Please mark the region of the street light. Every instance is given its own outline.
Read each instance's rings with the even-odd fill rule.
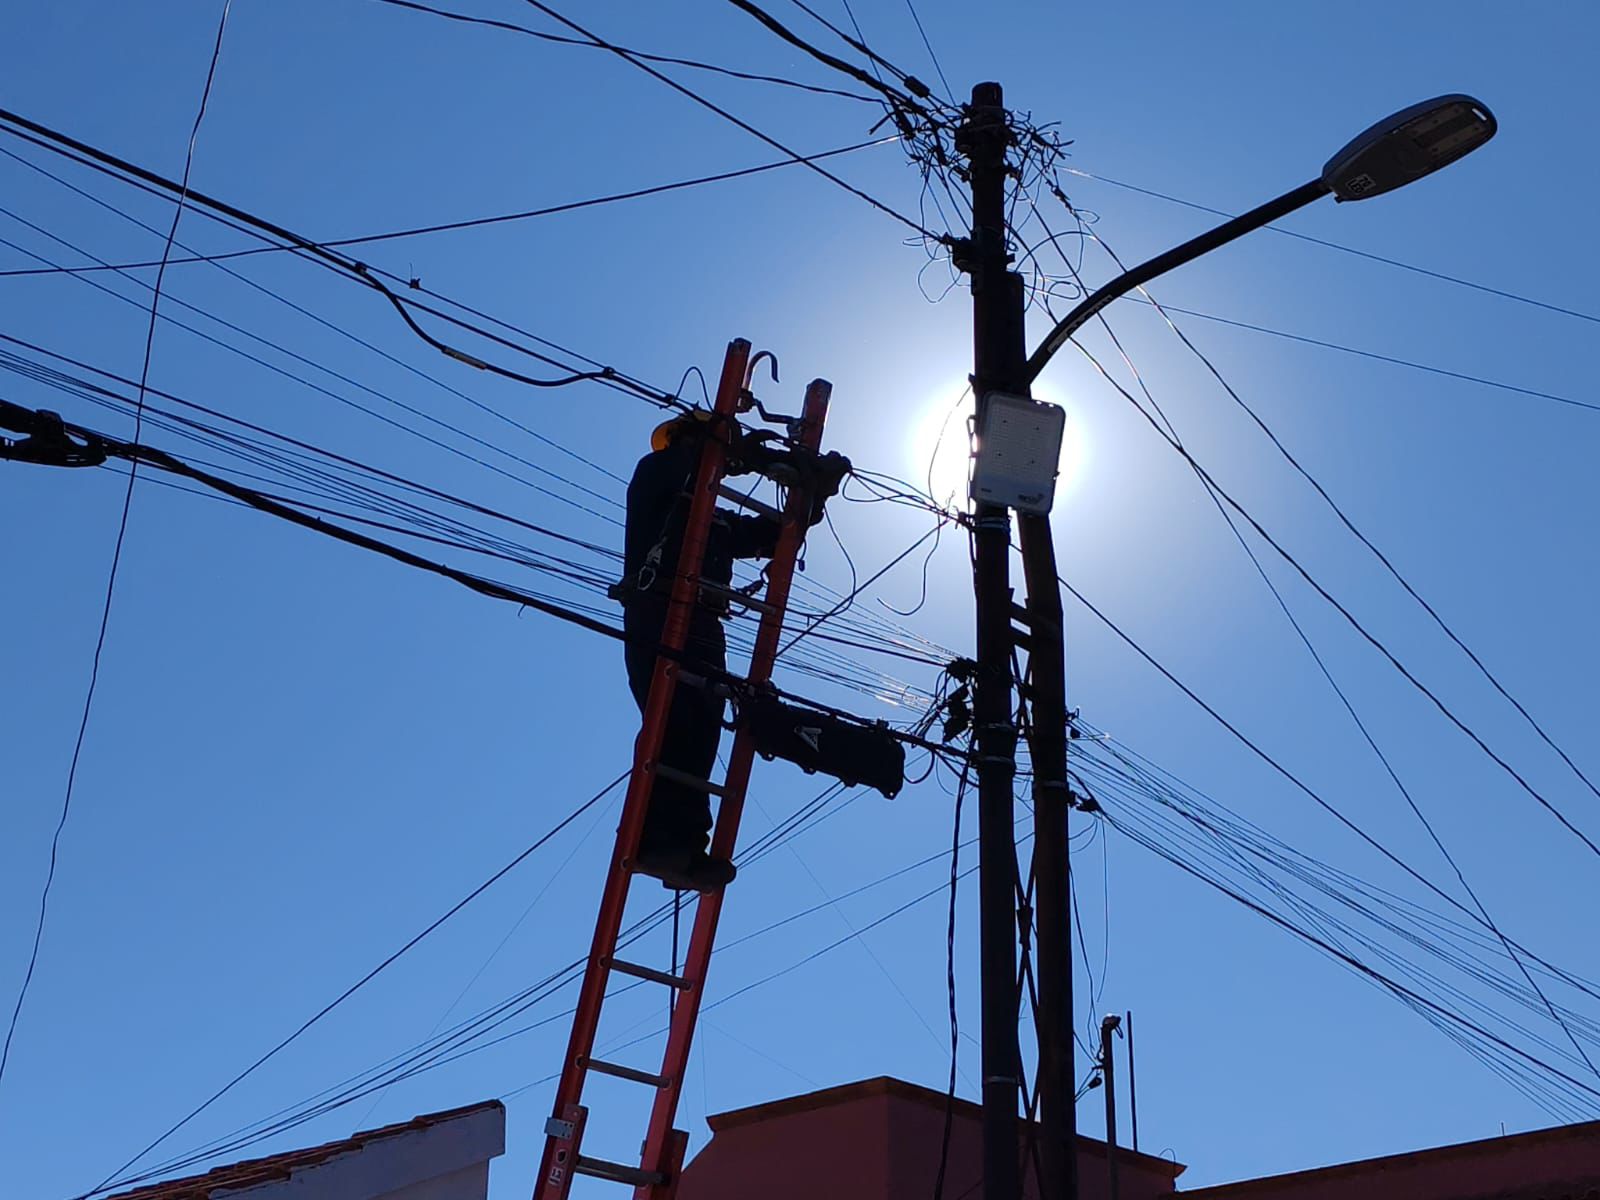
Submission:
[[[1496,132],[1497,122],[1486,106],[1468,95],[1452,94],[1425,101],[1395,113],[1366,129],[1329,159],[1318,178],[1221,225],[1124,273],[1087,297],[1054,327],[1025,365],[1023,382],[1029,385],[1058,350],[1084,324],[1114,300],[1150,280],[1332,193],[1339,202],[1364,199],[1399,188],[1446,166],[1487,142]]]

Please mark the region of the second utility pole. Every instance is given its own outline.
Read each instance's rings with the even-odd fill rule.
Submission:
[[[973,715],[978,782],[982,1070],[983,1200],[1019,1200],[1021,1189],[1018,1121],[1019,1076],[1016,887],[1017,877],[1013,801],[1017,732],[1012,709],[1012,602],[1009,581],[1010,523],[1007,507],[981,501],[974,506],[974,582],[977,625]],[[978,425],[981,430],[989,394],[1014,388],[1026,361],[1021,277],[1009,270],[1006,210],[1006,154],[1011,134],[998,83],[977,84],[956,144],[969,161],[974,222],[969,243],[957,249],[958,265],[970,273],[974,305],[974,394]]]

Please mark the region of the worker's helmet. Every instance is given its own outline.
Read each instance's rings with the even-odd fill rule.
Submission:
[[[696,409],[672,418],[658,425],[653,431],[651,437],[651,451],[662,451],[669,447],[677,436],[699,426],[706,426],[716,420],[716,414],[710,410]]]

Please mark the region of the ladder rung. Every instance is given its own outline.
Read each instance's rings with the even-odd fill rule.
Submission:
[[[777,509],[742,493],[722,483],[717,489],[717,494],[723,498],[768,518],[780,521],[784,520],[784,514]]]
[[[587,1069],[611,1076],[660,1088],[665,1087],[670,1081],[669,1077],[606,1061],[591,1057],[587,1059]]]
[[[664,1173],[590,1157],[578,1155],[574,1165],[574,1173],[636,1186],[659,1186],[667,1181]]]
[[[727,795],[728,791],[725,786],[701,779],[663,764],[657,763],[654,768],[655,775],[666,780],[722,797]]]
[[[754,611],[770,613],[777,611],[774,606],[727,585],[702,580],[700,585],[703,590],[726,597],[730,600]]]
[[[611,969],[637,978],[662,984],[679,989],[687,989],[691,986],[689,980],[685,977],[616,958],[609,959]]]

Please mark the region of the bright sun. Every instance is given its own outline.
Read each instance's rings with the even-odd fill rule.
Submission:
[[[973,397],[963,383],[947,388],[925,405],[909,446],[910,467],[906,478],[921,488],[927,488],[939,503],[958,508],[966,508],[969,461],[969,422],[973,412]],[[1075,427],[1070,406],[1059,467],[1056,496],[1058,502],[1070,493],[1082,472],[1084,445],[1080,428]],[[1061,404],[1063,399],[1036,385],[1035,398]]]

